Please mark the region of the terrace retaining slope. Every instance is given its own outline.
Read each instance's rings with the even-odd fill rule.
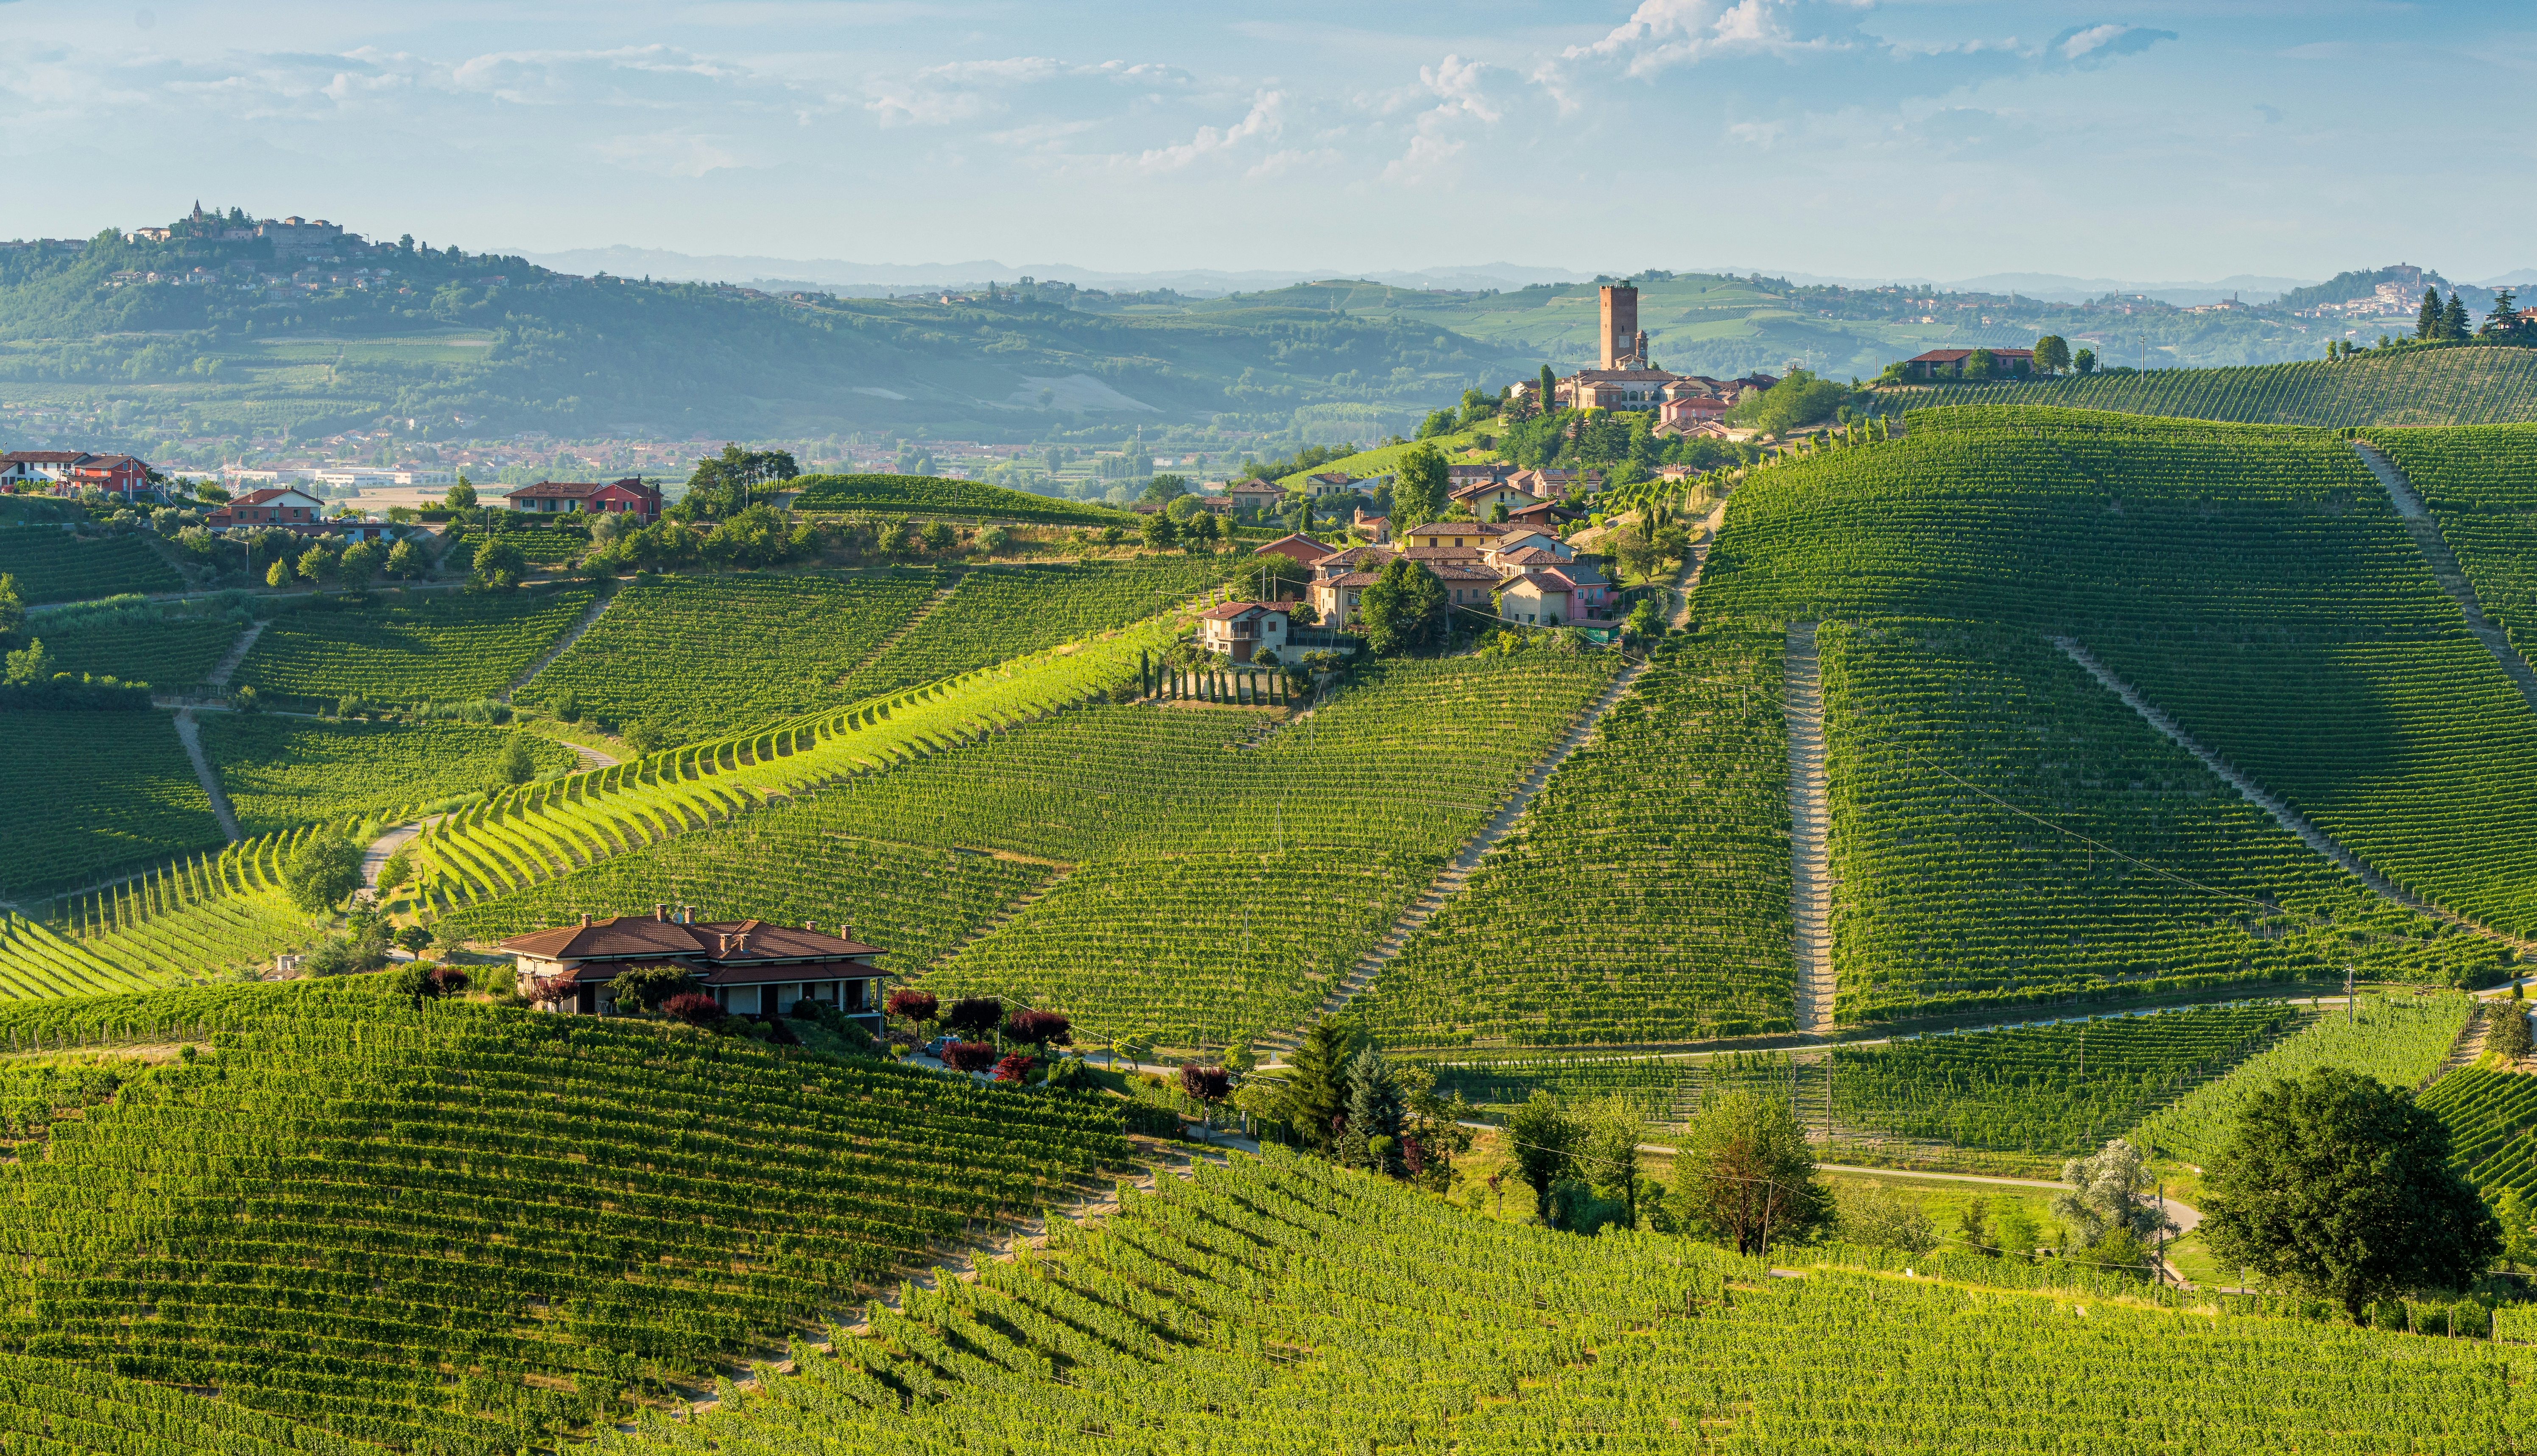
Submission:
[[[2268,791],[2189,734],[2173,718],[2145,699],[2134,686],[2117,676],[2075,639],[2055,636],[2053,644],[2151,725],[2317,853],[2329,858],[2384,899],[2521,951],[2537,951],[2537,942],[2512,937],[2424,900],[2394,884],[2310,822],[2279,796]]]
[[[497,695],[499,701],[509,703],[516,692],[524,688],[590,630],[614,601],[618,594],[612,578],[602,586],[597,597],[581,618],[528,667]]]
[[[2504,631],[2486,616],[2460,563],[2440,533],[2436,519],[2400,469],[2371,442],[2354,440],[2351,446],[2386,490],[2401,519],[2439,585],[2459,606],[2469,631],[2482,642],[2533,709],[2537,707],[2537,674],[2509,641]]]
[[[231,806],[202,745],[194,709],[178,709],[173,718],[174,729],[207,794],[220,827],[228,842],[234,844],[243,839]]]
[[[1383,968],[1398,958],[1409,938],[1463,887],[1485,855],[1508,835],[1553,773],[1590,738],[1606,714],[1626,695],[1648,668],[1647,661],[1633,663],[1614,678],[1492,818],[1398,918],[1384,938],[1360,960],[1315,1011],[1293,1032],[1264,1033],[1253,1044],[1272,1064],[1299,1046],[1302,1035],[1318,1022],[1335,1014],[1370,984]],[[1722,500],[1705,521],[1706,537],[1693,547],[1673,589],[1682,601],[1673,624],[1687,620],[1691,594],[1696,590],[1726,504]]]
[[[1791,905],[1795,973],[1794,1019],[1800,1035],[1817,1040],[1833,1033],[1837,985],[1829,925],[1833,883],[1828,852],[1828,790],[1816,623],[1789,623],[1785,654],[1785,708],[1789,746],[1789,794],[1791,824]]]

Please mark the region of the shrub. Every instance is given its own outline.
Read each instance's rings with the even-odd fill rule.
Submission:
[[[1230,1075],[1224,1067],[1203,1067],[1194,1064],[1184,1064],[1179,1072],[1181,1090],[1193,1099],[1211,1106],[1223,1100],[1230,1093]]]
[[[890,992],[884,1008],[887,1017],[918,1023],[925,1023],[935,1021],[941,1012],[937,996],[930,992],[908,988],[902,988]]]
[[[665,1014],[693,1026],[703,1027],[722,1020],[724,1013],[711,994],[700,991],[683,991],[670,997],[662,1003],[661,1009]]]
[[[943,1023],[947,1030],[976,1039],[998,1028],[1006,1020],[1001,999],[992,996],[964,998],[953,1003],[942,1017]]]
[[[1028,1054],[1016,1052],[1007,1055],[995,1063],[994,1080],[1000,1083],[1019,1084],[1025,1082],[1035,1059]]]
[[[955,1042],[945,1046],[942,1055],[944,1064],[954,1070],[964,1072],[976,1072],[997,1064],[996,1050],[990,1044],[974,1042]]]
[[[1054,1045],[1065,1045],[1071,1042],[1071,1020],[1066,1014],[1045,1010],[1025,1009],[1013,1012],[1004,1023],[1005,1034],[1009,1039],[1038,1047]]]

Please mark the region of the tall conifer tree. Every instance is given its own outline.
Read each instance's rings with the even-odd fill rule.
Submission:
[[[2428,342],[2439,338],[2441,318],[2441,308],[2437,289],[2427,287],[2423,296],[2418,313],[2417,339]]]
[[[2459,294],[2453,290],[2443,311],[2441,337],[2450,340],[2463,340],[2472,334],[2472,325],[2468,311]]]

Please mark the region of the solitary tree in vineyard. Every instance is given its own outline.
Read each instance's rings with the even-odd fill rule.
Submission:
[[[2342,1303],[2357,1323],[2365,1306],[2406,1289],[2461,1286],[2483,1270],[2503,1247],[2496,1222],[2471,1185],[2448,1164],[2449,1137],[2438,1116],[2374,1079],[2335,1067],[2318,1067],[2299,1081],[2281,1080],[2254,1098],[2241,1121],[2236,1140],[2208,1169],[2205,1237],[2223,1266],[2241,1265]]]
[[[1674,1198],[1677,1217],[1734,1244],[1739,1254],[1765,1255],[1772,1239],[1798,1237],[1823,1220],[1829,1200],[1816,1180],[1813,1155],[1786,1100],[1738,1090],[1713,1099],[1695,1119],[1676,1162]]]

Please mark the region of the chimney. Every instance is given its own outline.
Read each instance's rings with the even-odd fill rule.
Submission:
[[[851,925],[846,922],[840,922],[837,929],[838,938],[852,942],[854,938],[851,932]]]
[[[592,921],[592,918],[589,913],[585,912],[580,915],[579,920],[581,927],[587,927],[591,925]]]
[[[813,919],[806,918],[803,927],[806,933],[815,933],[815,923]]]
[[[654,910],[654,918],[657,922],[666,921],[668,918],[667,907],[665,903],[656,903]]]

